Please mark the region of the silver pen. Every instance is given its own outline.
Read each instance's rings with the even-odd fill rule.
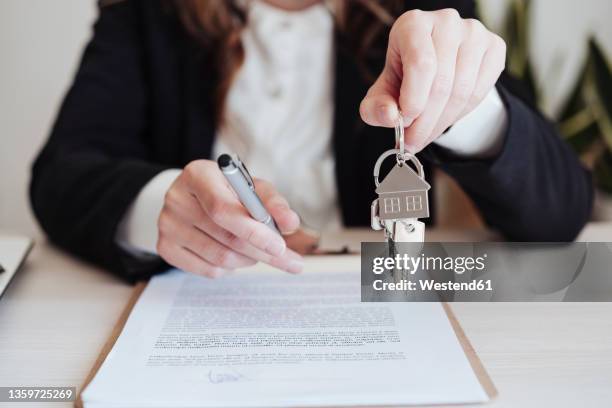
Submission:
[[[264,206],[256,192],[253,180],[250,174],[238,157],[234,160],[229,154],[222,154],[217,159],[218,165],[220,169],[246,209],[255,220],[263,223],[275,231],[280,234],[280,232],[274,220]]]

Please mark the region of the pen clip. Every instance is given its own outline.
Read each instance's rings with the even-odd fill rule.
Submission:
[[[244,164],[240,159],[238,155],[236,155],[236,161],[237,167],[241,173],[242,173],[251,189],[254,190],[254,183],[253,179],[248,170]]]

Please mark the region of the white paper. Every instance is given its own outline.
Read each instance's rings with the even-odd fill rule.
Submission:
[[[488,399],[470,365],[441,305],[437,303],[360,303],[359,272],[317,272],[292,275],[279,272],[238,272],[230,276],[212,280],[175,271],[153,278],[134,308],[123,331],[105,362],[82,396],[86,407],[138,406],[149,407],[234,407],[331,406],[464,403],[482,402]]]

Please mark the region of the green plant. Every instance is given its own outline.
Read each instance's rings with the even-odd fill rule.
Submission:
[[[601,48],[594,38],[589,38],[587,59],[576,84],[559,116],[559,123],[560,131],[589,167],[593,169],[595,180],[599,188],[612,194],[612,72]]]
[[[533,97],[538,101],[539,93],[533,73],[533,68],[529,58],[529,13],[531,4],[531,0],[513,0],[508,5],[508,9],[506,12],[506,18],[503,24],[501,36],[505,39],[507,46],[507,70],[516,77],[521,79],[525,86]]]
[[[584,65],[568,98],[559,114],[554,120],[558,123],[561,134],[575,150],[587,167],[592,168],[595,183],[601,189],[612,194],[612,74],[609,63],[602,49],[592,36],[588,41],[588,51]],[[531,0],[511,0],[509,6],[501,33],[507,44],[507,63],[508,71],[521,80],[538,102],[540,93],[533,73],[533,69],[529,56],[529,21]]]

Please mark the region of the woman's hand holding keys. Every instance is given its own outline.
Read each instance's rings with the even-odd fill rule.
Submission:
[[[209,277],[214,277],[233,269],[248,266],[260,261],[292,273],[300,273],[303,264],[301,256],[288,248],[283,238],[267,226],[251,218],[229,185],[214,161],[206,160],[196,160],[187,165],[165,195],[164,204],[158,220],[158,232],[157,251],[164,260],[177,268]],[[264,205],[275,221],[282,234],[290,234],[299,228],[300,221],[296,213],[291,210],[287,202],[273,187],[270,183],[255,179],[255,188]]]
[[[476,108],[494,86],[505,65],[506,45],[500,37],[486,29],[477,19],[463,19],[454,8],[427,12],[416,10],[406,12],[397,19],[390,32],[385,67],[361,103],[360,112],[363,120],[373,126],[394,127],[400,110],[406,127],[405,136],[406,148],[415,153],[421,150],[438,137],[450,126]]]

